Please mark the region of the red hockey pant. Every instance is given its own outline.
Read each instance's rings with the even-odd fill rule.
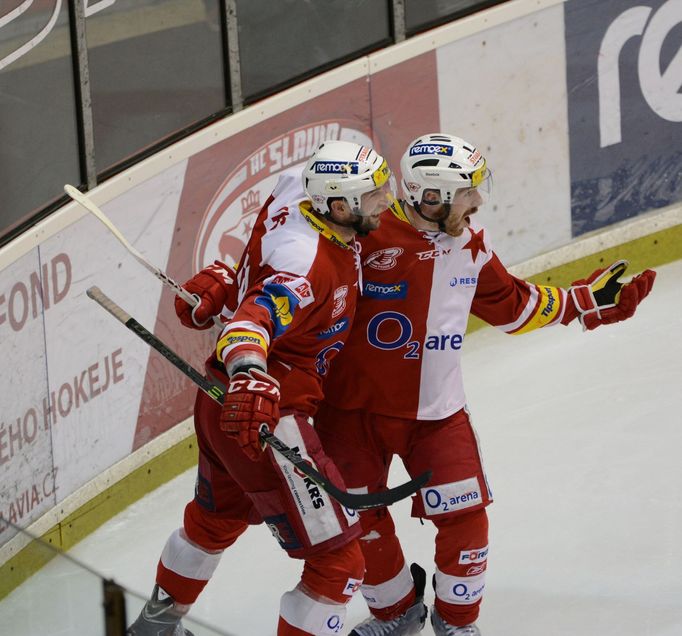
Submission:
[[[298,589],[284,594],[280,610],[279,635],[317,634],[321,623],[342,626],[345,613],[345,605],[360,585],[364,571],[364,562],[357,538],[362,531],[357,514],[344,509],[302,474],[297,474],[292,464],[268,448],[259,461],[253,462],[246,457],[233,439],[221,432],[218,423],[220,407],[200,391],[195,406],[195,424],[200,451],[195,499],[186,506],[183,528],[173,533],[165,546],[157,569],[157,583],[180,604],[189,606],[194,602],[212,575],[224,550],[232,545],[250,524],[266,523],[280,545],[290,556],[304,560],[303,574]],[[289,446],[297,448],[298,452],[337,486],[345,489],[345,485],[333,463],[325,453],[307,415],[285,412],[274,432]]]
[[[446,622],[459,627],[477,619],[485,581],[488,546],[488,522],[485,508],[492,500],[483,468],[478,442],[466,411],[462,410],[441,421],[417,421],[365,413],[360,411],[343,411],[324,404],[316,417],[316,430],[327,452],[337,465],[349,488],[365,488],[370,492],[385,488],[392,455],[400,455],[410,476],[414,477],[428,469],[434,472],[429,484],[413,497],[412,516],[431,520],[437,528],[435,564],[436,607]],[[373,614],[384,620],[400,615],[414,602],[415,592],[391,515],[386,509],[361,512],[363,532],[360,542],[366,563],[365,581],[361,589]]]

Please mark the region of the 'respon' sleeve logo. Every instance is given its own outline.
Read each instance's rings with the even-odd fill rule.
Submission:
[[[217,341],[216,350],[216,354],[219,360],[223,360],[223,353],[229,348],[238,345],[256,345],[262,348],[267,355],[267,344],[264,338],[258,333],[250,331],[231,331]]]

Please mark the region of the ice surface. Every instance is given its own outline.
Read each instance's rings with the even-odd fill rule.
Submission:
[[[682,632],[682,289],[681,261],[660,268],[655,288],[632,320],[584,334],[577,323],[512,338],[489,328],[469,336],[464,349],[464,374],[473,420],[479,434],[495,502],[489,509],[491,524],[487,585],[479,624],[484,636],[680,636]],[[217,572],[190,614],[237,636],[274,636],[280,595],[297,583],[302,563],[287,558],[264,526],[249,529],[224,556]],[[71,554],[132,590],[147,596],[153,584],[156,564],[167,535],[181,523],[183,507],[193,492],[194,473],[190,470],[127,509],[76,546]],[[52,635],[79,634],[79,615],[100,610],[78,600],[73,566],[54,561],[0,603],[2,633]],[[409,502],[400,502],[392,510],[407,557],[433,572],[433,527],[409,517]],[[349,607],[346,632],[368,614],[358,594]],[[395,485],[408,477],[397,463],[390,482]],[[128,607],[131,621],[140,606]],[[429,586],[426,602],[434,600]],[[433,634],[429,624],[422,634]]]

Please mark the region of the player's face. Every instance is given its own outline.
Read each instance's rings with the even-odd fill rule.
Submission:
[[[369,216],[357,217],[360,219],[359,228],[360,232],[365,233],[375,230],[379,228],[381,223],[381,217],[382,211],[381,213]]]
[[[456,191],[451,207],[450,213],[445,221],[445,231],[452,236],[460,236],[470,224],[470,217],[477,212],[480,206],[483,205],[484,200],[477,188],[470,187],[468,188],[461,188]]]
[[[442,202],[439,190],[435,189],[425,189],[423,193],[420,208],[423,215],[435,223],[442,221],[446,217],[447,212]]]
[[[333,202],[331,206],[332,214],[332,221],[345,228],[353,227],[357,231],[363,233],[367,233],[376,229],[380,226],[381,220],[381,216],[388,208],[384,198],[381,199],[382,203],[369,208],[372,213],[368,215],[362,214],[358,214],[352,210],[346,199],[339,199]]]
[[[389,208],[394,199],[394,196],[389,181],[377,189],[361,194],[360,210],[359,214],[364,217],[377,217]]]
[[[388,182],[376,189],[361,195],[361,199],[360,210],[355,210],[355,215],[356,223],[359,218],[359,227],[361,232],[366,233],[375,230],[380,226],[381,220],[381,215],[388,210],[394,199],[394,195],[390,185]]]

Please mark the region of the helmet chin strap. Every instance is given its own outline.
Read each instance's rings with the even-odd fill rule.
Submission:
[[[421,205],[416,202],[413,205],[413,207],[420,217],[426,221],[432,223],[437,223],[438,227],[441,232],[445,232],[445,222],[449,216],[451,211],[451,203],[444,203],[443,206],[445,211],[445,215],[441,218],[437,220],[427,217],[421,210]]]

